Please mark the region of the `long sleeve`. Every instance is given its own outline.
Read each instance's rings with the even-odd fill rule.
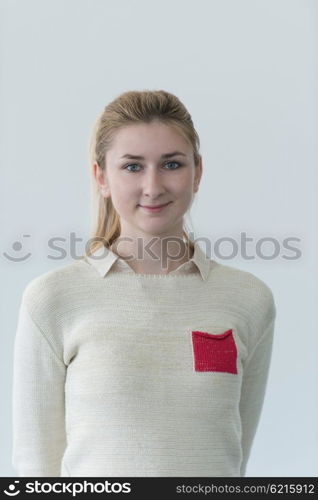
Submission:
[[[66,366],[59,358],[44,334],[31,317],[25,303],[22,298],[19,315],[14,347],[13,374],[13,446],[12,463],[19,476],[54,476],[60,476],[61,461],[66,444],[65,423],[64,388],[66,372]]]
[[[248,357],[244,370],[242,382],[240,404],[240,412],[242,428],[242,444],[243,458],[241,466],[241,476],[245,476],[247,463],[249,458],[253,441],[258,425],[265,395],[272,351],[275,315],[265,329],[253,350]]]
[[[244,474],[263,402],[271,352],[274,311],[273,294],[267,285],[253,274],[211,261],[196,245],[195,260],[169,274],[139,275],[114,254],[98,255],[89,262],[80,260],[36,277],[28,284],[23,294],[14,350],[14,420],[13,465],[21,476],[104,477],[238,477]],[[200,349],[208,361],[204,371],[196,369],[198,337],[200,333]],[[221,336],[230,330],[231,336]]]

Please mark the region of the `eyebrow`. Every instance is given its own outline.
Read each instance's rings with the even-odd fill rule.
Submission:
[[[163,159],[181,155],[186,157],[186,154],[183,153],[179,151],[175,151],[173,152],[164,154],[160,157]],[[128,153],[124,155],[120,158],[126,158],[131,159],[142,160],[146,159],[143,156],[135,155]]]

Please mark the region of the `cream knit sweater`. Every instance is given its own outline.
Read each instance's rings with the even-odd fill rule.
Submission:
[[[166,275],[136,274],[127,262],[103,247],[96,251],[94,255],[41,275],[29,282],[22,296],[14,347],[13,406],[13,464],[19,476],[86,476],[90,477],[177,476],[244,476],[253,440],[258,424],[263,404],[271,357],[276,310],[272,292],[266,284],[251,273],[218,263],[207,257],[196,242],[193,259]]]

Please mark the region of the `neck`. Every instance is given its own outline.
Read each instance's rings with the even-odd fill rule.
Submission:
[[[137,273],[150,274],[166,274],[174,270],[184,263],[191,259],[193,255],[193,249],[189,246],[188,242],[184,242],[182,237],[178,237],[163,239],[159,237],[153,237],[146,240],[143,238],[129,238],[129,241],[120,238],[113,243],[111,250],[125,260]]]

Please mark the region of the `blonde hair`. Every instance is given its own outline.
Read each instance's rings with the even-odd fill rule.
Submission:
[[[115,134],[121,127],[136,123],[149,123],[156,121],[166,124],[175,128],[192,146],[195,167],[199,165],[200,157],[199,151],[200,141],[192,121],[191,116],[185,107],[176,96],[163,90],[145,91],[128,91],[121,94],[106,106],[94,125],[90,143],[91,191],[91,232],[90,239],[86,248],[86,256],[90,255],[101,246],[109,248],[120,235],[120,219],[113,205],[111,197],[103,197],[93,173],[93,164],[97,163],[101,169],[105,169],[105,159],[107,151],[111,148],[112,140]],[[186,225],[184,224],[183,235],[190,251],[195,247],[188,234]],[[187,212],[188,213],[192,205],[193,199]]]

